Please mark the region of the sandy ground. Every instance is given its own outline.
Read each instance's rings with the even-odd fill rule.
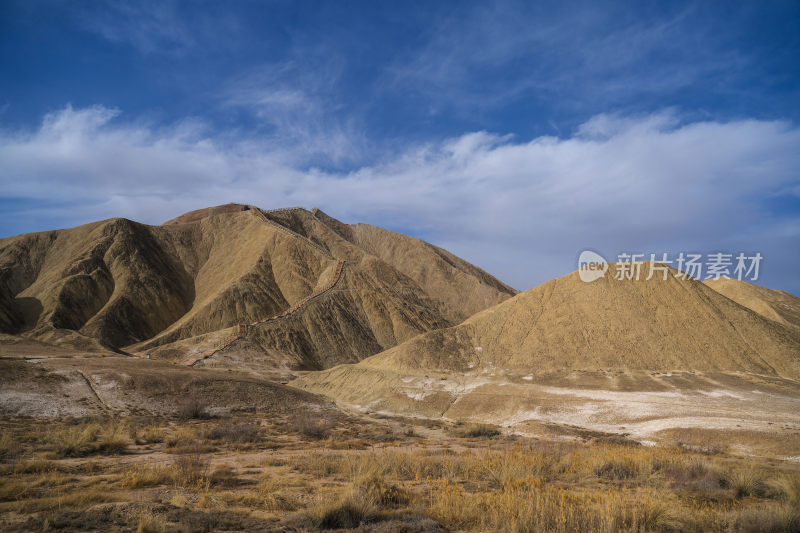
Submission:
[[[360,375],[353,372],[353,390],[359,389],[365,400],[359,402],[354,393],[338,403],[362,413],[375,412],[495,424],[506,432],[535,437],[557,434],[568,437],[592,432],[621,435],[647,444],[687,438],[677,430],[690,430],[689,440],[718,441],[720,447],[734,447],[745,453],[761,453],[782,458],[800,456],[800,385],[791,380],[747,374],[657,373],[601,373],[553,376],[547,379],[525,376],[469,374],[405,376],[382,373],[377,378],[371,371]]]

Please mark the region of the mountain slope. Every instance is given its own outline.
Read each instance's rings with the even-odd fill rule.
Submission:
[[[480,269],[445,250],[415,238],[366,224],[343,225],[319,210],[312,210],[313,214],[345,239],[390,264],[414,280],[435,300],[440,303],[452,322],[458,323],[480,310],[501,302],[517,292]]]
[[[784,325],[791,325],[800,327],[800,299],[784,291],[768,289],[748,282],[727,278],[720,278],[712,280],[708,280],[703,283],[732,300],[771,320],[778,322]]]
[[[421,284],[395,265],[346,239],[331,227],[348,227],[320,212],[297,208],[263,211],[253,206],[230,204],[187,213],[160,226],[149,226],[118,218],[64,230],[21,235],[0,240],[0,331],[35,339],[95,339],[107,347],[179,360],[223,343],[237,324],[254,323],[303,303],[290,317],[249,328],[247,337],[227,351],[240,349],[287,368],[324,368],[340,362],[354,362],[426,331],[452,325],[453,319],[477,307],[512,296],[513,290],[463,261],[452,260],[452,284]],[[341,282],[333,289],[305,304],[305,298],[328,285],[341,261],[346,261]],[[470,285],[475,296],[456,300],[449,295]],[[404,238],[405,246],[429,247],[413,238]],[[440,268],[424,265],[419,272]],[[419,262],[431,261],[431,256],[421,256]]]
[[[429,333],[371,359],[367,364],[465,369],[470,364],[526,369],[534,374],[565,369],[588,370],[615,368],[670,372],[674,369],[739,371],[800,378],[800,334],[769,321],[693,280],[682,280],[669,275],[665,281],[656,277],[649,281],[621,281],[608,276],[592,283],[581,282],[576,272],[534,288],[494,307],[478,313],[455,328]]]
[[[338,403],[360,410],[466,421],[486,422],[531,435],[546,434],[550,427],[579,427],[596,431],[620,433],[651,441],[670,428],[709,427],[736,429],[743,423],[757,431],[768,430],[778,420],[795,420],[800,387],[800,331],[768,320],[694,280],[654,279],[647,281],[619,281],[609,277],[584,284],[575,273],[546,283],[478,313],[454,327],[428,332],[355,364],[344,364],[319,372],[311,372],[291,382],[293,386],[330,397]]]
[[[352,376],[373,373],[366,381],[384,382],[383,373],[412,376],[435,372],[452,375],[508,374],[538,376],[581,372],[638,371],[670,373],[674,371],[743,372],[795,379],[800,378],[800,332],[766,319],[694,280],[680,280],[671,275],[665,280],[620,281],[608,276],[592,283],[582,283],[576,272],[546,283],[474,315],[457,326],[426,333],[365,360],[353,367],[346,366],[324,372],[310,374],[294,382],[300,387],[338,397],[356,383]]]

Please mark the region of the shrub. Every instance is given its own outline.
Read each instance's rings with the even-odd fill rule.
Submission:
[[[800,474],[794,473],[792,474],[784,474],[767,482],[766,487],[767,495],[771,497],[782,501],[800,506]]]
[[[111,454],[116,454],[123,453],[127,448],[128,444],[128,440],[125,429],[122,425],[112,425],[104,428],[99,432],[98,439],[95,448],[96,453]]]
[[[39,474],[59,470],[58,465],[53,462],[41,459],[32,459],[32,460],[19,463],[14,470],[14,474],[29,474],[34,473]]]
[[[719,490],[723,483],[722,475],[704,461],[694,459],[686,463],[684,462],[672,465],[664,470],[673,487],[682,488],[699,492],[713,492]]]
[[[800,512],[795,506],[789,505],[783,505],[779,507],[771,506],[762,506],[741,511],[735,521],[735,530],[745,533],[760,533],[764,532],[775,533],[794,533],[800,530]]]
[[[185,419],[204,419],[210,416],[206,402],[197,396],[191,396],[179,405],[176,415],[180,418]]]
[[[209,483],[207,476],[208,466],[200,456],[196,455],[182,455],[174,463],[173,481],[176,487],[193,488],[205,488]]]
[[[317,528],[326,530],[335,529],[352,529],[374,517],[376,510],[375,502],[364,492],[356,490],[349,490],[337,501],[331,504],[323,504],[311,510]]]
[[[361,492],[368,499],[381,508],[395,508],[409,504],[410,496],[408,491],[396,485],[387,482],[383,474],[379,472],[376,467],[369,472],[359,477],[353,484],[354,490]]]
[[[137,444],[151,444],[164,442],[165,436],[165,429],[159,426],[152,425],[144,428],[140,431],[134,431],[132,436]]]
[[[251,495],[249,499],[251,503],[264,508],[269,511],[291,511],[297,509],[298,503],[290,496],[283,491],[279,483],[267,475],[262,475],[259,480],[255,491]]]
[[[127,448],[128,441],[124,427],[118,424],[102,427],[96,423],[88,423],[52,430],[46,435],[46,439],[51,443],[55,454],[60,457],[82,457],[98,453],[105,454],[116,454],[124,452]]]
[[[54,447],[54,452],[61,457],[79,457],[87,455],[94,451],[93,444],[100,430],[100,426],[96,424],[87,424],[57,429],[50,433],[49,438]]]
[[[198,454],[210,452],[214,450],[214,446],[197,438],[196,432],[191,428],[184,427],[179,429],[166,438],[167,451],[170,453],[189,454]]]
[[[134,489],[142,487],[153,486],[165,484],[173,480],[175,475],[175,468],[171,466],[135,465],[123,470],[120,486],[126,489]]]
[[[155,515],[149,511],[145,511],[138,516],[137,533],[161,533],[166,531],[167,527],[164,519]]]
[[[302,418],[295,420],[293,427],[296,432],[310,439],[319,440],[326,438],[333,427],[333,423],[330,421],[322,419],[306,418]]]
[[[641,471],[640,466],[636,461],[630,458],[625,458],[621,459],[616,459],[604,462],[595,469],[595,474],[599,477],[604,479],[618,481],[634,479],[638,477]]]
[[[261,431],[259,426],[250,421],[243,421],[235,422],[227,421],[218,425],[207,433],[208,438],[214,440],[222,440],[231,443],[236,443],[240,444],[249,443],[254,443],[260,441]]]
[[[12,436],[10,432],[4,432],[0,438],[0,460],[8,460],[16,457],[19,451],[19,446],[15,439]]]
[[[230,488],[235,486],[239,483],[235,472],[229,465],[219,465],[214,469],[209,477],[209,481],[212,486],[218,486]]]
[[[498,427],[487,424],[473,424],[458,432],[459,435],[466,438],[492,438],[500,435],[501,433]]]

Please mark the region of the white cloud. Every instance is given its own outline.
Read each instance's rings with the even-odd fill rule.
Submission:
[[[291,53],[295,59],[256,67],[228,82],[222,92],[223,105],[228,108],[237,108],[260,121],[262,130],[271,137],[272,142],[280,146],[285,155],[296,154],[299,159],[338,164],[358,161],[362,157],[366,140],[355,123],[359,120],[352,111],[346,118],[336,118],[336,112],[341,108],[340,97],[336,89],[344,67],[342,62],[328,54],[322,56],[318,51],[297,49]]]
[[[343,174],[303,169],[296,152],[287,157],[284,147],[269,140],[216,138],[199,123],[188,121],[166,129],[140,123],[129,123],[115,110],[99,106],[83,109],[66,108],[47,116],[35,132],[0,132],[0,197],[30,199],[33,204],[58,198],[66,208],[51,208],[50,215],[68,225],[111,216],[122,216],[157,224],[186,210],[233,201],[272,207],[291,205],[318,206],[348,222],[365,221],[417,232],[481,265],[518,288],[526,288],[573,269],[578,253],[587,247],[611,254],[623,251],[701,250],[762,251],[769,284],[796,290],[800,286],[795,269],[800,255],[797,211],[772,209],[776,199],[796,198],[800,162],[800,129],[786,123],[757,121],[679,123],[674,113],[634,117],[598,116],[585,123],[572,138],[539,137],[527,142],[485,132],[474,132],[436,144],[407,148],[399,157]]]

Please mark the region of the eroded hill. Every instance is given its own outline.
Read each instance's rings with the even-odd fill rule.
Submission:
[[[795,423],[800,387],[800,331],[769,320],[699,282],[675,277],[672,270],[665,280],[619,281],[610,276],[591,283],[582,282],[576,272],[546,283],[478,313],[456,326],[425,333],[354,365],[342,365],[325,371],[309,373],[291,384],[361,409],[464,420],[469,419],[510,426],[521,432],[532,424],[557,423],[634,434],[641,438],[672,427],[748,427],[761,431],[776,423]]]
[[[257,324],[225,352],[203,359],[203,364],[224,365],[227,357],[240,357],[266,369],[319,369],[343,362],[355,362],[427,331],[450,326],[476,310],[505,300],[516,292],[477,268],[424,242],[387,231],[369,246],[360,244],[361,231],[317,211],[297,208],[267,211],[248,205],[230,204],[184,214],[160,226],[150,226],[123,219],[111,219],[70,229],[21,235],[0,240],[0,331],[6,334],[3,353],[12,353],[21,340],[61,345],[95,352],[113,350],[181,361],[202,355],[235,335],[240,324]],[[281,319],[262,322],[268,316]],[[404,258],[414,256],[416,265]]]
[[[743,306],[748,308],[764,317],[782,324],[800,327],[800,299],[784,291],[769,289],[744,281],[723,277],[703,282],[716,291]]]

